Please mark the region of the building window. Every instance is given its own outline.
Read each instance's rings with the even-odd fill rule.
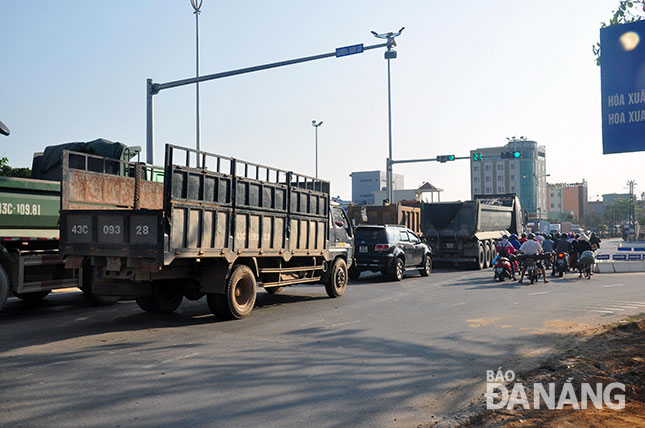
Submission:
[[[510,178],[511,181],[514,181],[515,179],[515,175],[511,175]]]
[[[480,182],[480,177],[473,177],[473,182],[477,182],[476,183]]]
[[[498,175],[497,178],[498,181],[502,181],[504,180],[504,176],[502,175]]]
[[[504,186],[498,186],[498,193],[504,193],[505,191]]]
[[[511,192],[515,192],[516,190],[515,186],[511,186]]]
[[[479,165],[475,165],[477,166],[473,166],[473,172],[479,172],[480,170],[480,169]]]
[[[485,189],[487,194],[492,194],[492,188],[489,187],[485,187],[487,188]]]
[[[490,170],[491,172],[491,165],[485,165],[485,171],[489,172]]]
[[[492,177],[490,176],[486,176],[485,179],[486,182],[490,182],[492,181]]]
[[[502,164],[498,164],[497,166],[497,170],[499,171],[503,171],[504,169],[504,165]]]
[[[474,194],[480,194],[481,190],[479,187],[475,187],[473,190]]]
[[[516,169],[515,164],[516,163],[511,163],[510,166],[511,169]]]
[[[553,203],[549,204],[551,205],[551,209],[555,208],[554,207],[554,204]]]

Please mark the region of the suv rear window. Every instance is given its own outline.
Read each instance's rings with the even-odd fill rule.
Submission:
[[[390,242],[392,239],[387,237],[392,234],[390,232],[389,235],[385,228],[377,228],[375,227],[363,228],[360,227],[355,230],[355,241],[365,241],[368,243],[383,243]]]

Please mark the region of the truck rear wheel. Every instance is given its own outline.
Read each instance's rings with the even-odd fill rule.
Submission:
[[[47,296],[50,292],[50,290],[44,290],[46,291],[42,291],[23,293],[18,293],[17,292],[16,297],[27,302],[37,302],[41,300]]]
[[[245,265],[237,265],[233,270],[226,284],[225,294],[207,294],[207,301],[209,308],[213,314],[222,319],[242,319],[250,314],[255,304],[257,288],[255,276],[250,268]]]
[[[152,291],[150,295],[137,297],[136,300],[137,305],[143,310],[147,312],[158,313],[172,313],[179,307],[183,299],[183,294],[180,289],[168,281],[159,281],[152,285]]]
[[[82,270],[81,287],[80,287],[87,301],[91,304],[97,306],[109,306],[115,304],[120,300],[120,296],[95,295],[92,289],[95,276],[95,267],[90,264],[87,260],[83,265]]]
[[[9,281],[8,276],[4,268],[5,267],[0,266],[0,312],[3,308],[8,296],[9,286]]]
[[[484,246],[480,243],[479,242],[478,251],[478,257],[476,262],[475,263],[475,268],[479,270],[483,269],[485,264],[485,253]]]
[[[331,273],[329,281],[325,284],[325,288],[327,293],[329,297],[334,298],[342,296],[346,290],[348,278],[347,265],[344,259],[338,257],[334,262]]]
[[[491,252],[490,242],[486,241],[484,245],[485,254],[484,259],[484,267],[482,268],[487,269],[490,265],[492,260],[491,257],[492,250]]]

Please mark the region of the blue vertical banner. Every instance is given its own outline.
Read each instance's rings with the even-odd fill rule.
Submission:
[[[641,151],[645,151],[645,20],[632,23],[609,26],[600,30],[601,64],[602,126],[603,148],[603,154],[621,153]]]

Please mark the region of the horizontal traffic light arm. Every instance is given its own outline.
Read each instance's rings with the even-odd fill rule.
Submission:
[[[442,162],[438,159],[442,156],[437,156],[439,157],[431,158],[413,159],[397,160],[392,159],[389,164],[415,163],[426,162]],[[453,160],[466,160],[470,159],[470,156],[460,157],[455,156]],[[444,162],[449,162],[451,161],[446,159]],[[451,155],[441,155],[444,156],[453,156]]]

